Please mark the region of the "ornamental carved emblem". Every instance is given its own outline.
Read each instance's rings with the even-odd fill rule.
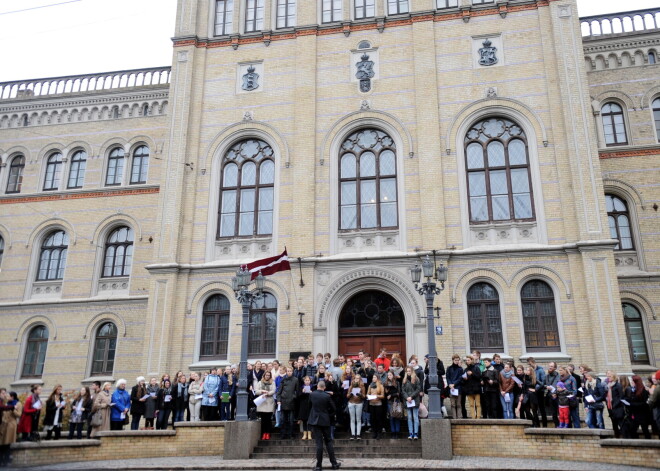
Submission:
[[[498,59],[496,55],[497,51],[496,47],[492,46],[492,42],[488,39],[482,42],[483,47],[478,50],[480,58],[479,59],[479,64],[485,66],[490,66],[494,65],[498,63]]]
[[[356,77],[359,81],[360,91],[363,92],[369,92],[371,89],[371,79],[374,77],[375,73],[373,69],[374,65],[373,61],[369,60],[369,56],[366,53],[361,56],[361,61],[356,63],[357,70]]]
[[[242,76],[243,83],[241,88],[246,91],[251,91],[256,90],[259,86],[259,74],[255,72],[255,67],[251,64],[247,70],[247,73]]]

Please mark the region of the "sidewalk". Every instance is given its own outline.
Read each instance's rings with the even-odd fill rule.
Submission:
[[[461,471],[465,470],[540,471],[563,469],[574,471],[631,471],[650,468],[645,468],[617,465],[555,460],[536,460],[508,458],[476,457],[467,457],[459,456],[450,461],[404,460],[369,460],[366,468],[364,460],[343,460],[341,470],[372,471],[378,470],[391,471],[396,468],[408,471],[429,470]],[[105,470],[156,471],[166,470],[170,471],[235,470],[296,470],[309,471],[314,467],[315,461],[312,457],[308,459],[293,459],[285,461],[259,460],[223,461],[221,456],[215,457],[187,457],[136,459],[69,463],[29,468],[4,468],[8,470],[53,471],[75,471],[90,470],[101,471]],[[324,460],[324,469],[330,469],[330,463]]]

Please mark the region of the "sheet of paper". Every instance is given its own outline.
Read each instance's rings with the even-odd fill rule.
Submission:
[[[579,387],[578,390],[580,392],[584,392],[583,388],[581,387]]]
[[[506,403],[511,402],[511,397],[510,393],[505,393],[504,398]]]
[[[515,376],[512,376],[513,381],[520,386],[520,385],[524,384],[523,383],[520,379]]]
[[[373,400],[377,399],[377,395],[367,395],[367,400]]]
[[[595,402],[595,398],[591,395],[587,395],[585,398],[585,400],[589,403],[593,403]]]
[[[123,420],[126,418],[125,412],[124,414],[123,411],[120,415],[120,419]]]
[[[303,385],[303,392],[306,393],[310,393],[311,391],[311,386],[309,386],[305,385],[304,387]]]
[[[463,379],[466,380],[467,380],[468,376],[467,373],[464,373],[462,376]]]
[[[256,398],[255,397],[254,402],[255,406],[257,406],[257,407],[264,403],[267,399],[266,396],[260,396]]]
[[[367,382],[367,378],[362,378],[362,381],[365,385]]]
[[[155,392],[151,392],[153,393],[149,393],[150,396],[155,398],[157,395],[157,393]]]
[[[203,399],[203,394],[198,394],[194,396],[196,400],[200,400]]]
[[[454,396],[459,396],[459,390],[457,389],[451,389],[450,392],[451,395]]]
[[[170,395],[165,395],[164,400],[164,402],[171,402],[172,398],[172,396]]]
[[[556,389],[554,386],[552,386],[548,385],[547,388],[551,393],[554,393]]]
[[[32,407],[35,409],[41,409],[42,405],[41,401],[37,401],[35,402],[34,402]]]
[[[625,400],[621,400],[621,404],[622,403],[627,406],[630,406],[630,403],[629,402]]]
[[[360,388],[352,388],[352,394],[358,396],[356,395],[360,394],[361,390]]]
[[[415,407],[415,401],[409,401],[411,402],[407,402],[406,404],[408,408],[412,408]]]
[[[145,394],[141,399],[141,400],[145,400],[150,397],[152,396],[149,394]]]
[[[343,389],[349,389],[349,382],[348,380],[344,380],[342,383],[343,387]]]

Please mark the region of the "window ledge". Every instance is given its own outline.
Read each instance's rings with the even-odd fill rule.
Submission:
[[[17,380],[11,383],[10,384],[11,387],[15,387],[30,386],[34,384],[39,385],[43,385],[44,381],[40,378],[34,378],[32,379],[23,379]]]
[[[105,382],[115,383],[115,378],[111,376],[91,376],[81,380],[81,384],[87,385],[91,384],[95,381],[99,381],[102,385]]]
[[[392,251],[400,250],[400,243],[399,228],[393,229],[365,229],[346,232],[339,232],[337,235],[337,253],[356,253],[369,252]]]
[[[113,277],[111,278],[101,278],[98,283],[97,296],[109,297],[120,296],[125,296],[129,294],[129,277]]]
[[[237,238],[229,239],[218,239],[215,241],[214,260],[230,260],[242,258],[262,258],[274,255],[271,250],[273,237],[270,235],[241,239]]]
[[[538,361],[542,362],[559,361],[569,361],[573,358],[571,356],[562,352],[531,352],[523,354],[519,358],[519,360],[524,362],[531,357]]]
[[[188,369],[193,371],[198,370],[196,371],[203,370],[208,370],[212,368],[217,368],[219,367],[224,368],[231,365],[227,359],[222,360],[204,360],[198,361],[188,365]]]
[[[538,229],[536,221],[509,221],[500,223],[474,224],[469,225],[471,246],[511,245],[533,243],[539,243]]]
[[[31,291],[30,299],[58,299],[62,297],[62,280],[50,280],[46,281],[36,281],[32,284]]]

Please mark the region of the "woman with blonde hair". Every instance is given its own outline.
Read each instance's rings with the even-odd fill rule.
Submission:
[[[369,406],[371,418],[371,422],[373,429],[373,439],[380,439],[380,433],[383,427],[381,419],[383,416],[383,402],[385,398],[385,394],[383,385],[378,375],[374,374],[373,376],[367,392],[367,397],[369,400]]]
[[[405,400],[405,405],[407,409],[408,417],[409,440],[417,440],[419,432],[419,415],[420,393],[422,390],[422,386],[420,381],[412,367],[408,366],[402,383],[402,396]]]
[[[203,384],[196,372],[191,372],[190,377],[191,381],[188,387],[190,420],[192,422],[196,422],[200,421],[200,417],[202,401],[203,388]]]
[[[93,428],[92,430],[91,437],[95,437],[100,432],[110,430],[111,397],[110,392],[112,385],[109,381],[103,384],[102,390],[95,396],[92,408],[92,412],[94,415],[98,414],[97,418],[93,417],[91,423]]]
[[[259,398],[263,398],[261,403],[257,407],[257,412],[261,420],[261,440],[270,440],[270,437],[272,429],[272,417],[274,409],[274,397],[276,390],[271,371],[267,369],[263,374],[255,389],[255,401]]]
[[[365,392],[365,388],[360,376],[361,375],[353,374],[350,380],[348,391],[346,395],[348,402],[348,407],[350,422],[351,440],[355,439],[360,440],[361,429],[362,419],[361,421],[364,400],[366,396]],[[347,380],[346,376],[350,370],[347,369],[342,379]]]
[[[615,438],[619,438],[621,434],[621,424],[624,418],[625,412],[624,404],[622,403],[622,399],[624,399],[624,389],[616,373],[611,370],[607,370],[607,388],[606,403],[615,436]]]

